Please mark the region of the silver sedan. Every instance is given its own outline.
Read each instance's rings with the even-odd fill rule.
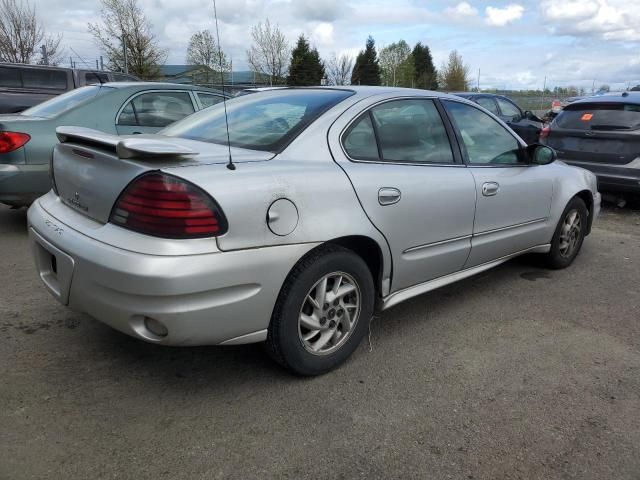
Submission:
[[[526,144],[497,117],[465,99],[426,91],[368,87],[334,88],[281,89],[235,98],[223,104],[199,112],[154,135],[118,136],[76,127],[61,127],[52,160],[52,190],[33,204],[28,213],[30,236],[41,280],[58,301],[137,338],[163,345],[233,345],[263,341],[273,359],[292,371],[307,376],[327,372],[348,358],[366,334],[374,309],[387,309],[407,299],[483,271],[525,252],[537,252],[552,269],[570,266],[601,207],[594,174],[556,161],[551,148]]]

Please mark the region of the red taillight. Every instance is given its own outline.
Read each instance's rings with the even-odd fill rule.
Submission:
[[[544,126],[541,130],[539,136],[540,139],[549,137],[550,131],[551,130],[549,126]]]
[[[182,179],[163,173],[153,172],[141,176],[130,183],[117,200],[110,217],[110,222],[128,229],[153,236],[178,239],[212,237],[224,234],[227,229],[227,221],[217,203],[201,189]]]
[[[14,151],[20,148],[26,144],[31,138],[28,134],[24,133],[14,132],[0,132],[0,154],[7,153]]]

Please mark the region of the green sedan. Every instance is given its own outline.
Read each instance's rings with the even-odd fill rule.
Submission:
[[[223,101],[223,94],[218,91],[196,86],[146,82],[118,82],[87,86],[69,92],[17,114],[0,115],[0,202],[14,207],[27,206],[50,189],[48,170],[53,147],[57,143],[56,130],[57,126],[80,126],[120,135],[154,133],[194,112]]]

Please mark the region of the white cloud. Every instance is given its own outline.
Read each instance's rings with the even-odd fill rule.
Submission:
[[[517,4],[510,4],[503,8],[494,7],[490,6],[485,8],[486,22],[488,25],[501,27],[513,22],[521,18],[524,12],[524,7]]]
[[[567,35],[598,36],[606,40],[629,41],[640,41],[640,9],[627,0],[587,0],[583,1],[569,0],[543,0],[541,7],[543,17],[547,20],[554,33]]]
[[[446,11],[449,15],[456,17],[472,17],[478,15],[478,10],[467,2],[465,1],[459,3],[454,7],[447,8]]]
[[[334,43],[334,28],[332,24],[323,22],[318,24],[313,30],[310,38],[312,43],[320,47],[331,47]]]

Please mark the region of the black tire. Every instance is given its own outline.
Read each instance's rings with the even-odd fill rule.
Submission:
[[[370,321],[373,314],[375,298],[375,288],[371,272],[363,259],[351,250],[335,245],[325,245],[314,250],[301,259],[292,270],[285,281],[275,305],[268,331],[266,346],[267,352],[278,363],[291,372],[300,375],[310,376],[323,374],[342,364],[356,349],[368,331]],[[357,285],[360,308],[352,328],[340,346],[336,345],[336,350],[322,355],[311,353],[303,342],[299,324],[300,315],[308,296],[318,281],[335,272],[346,273]]]
[[[555,269],[562,269],[568,267],[574,261],[580,250],[588,228],[588,210],[583,200],[578,197],[575,197],[570,200],[561,216],[552,239],[550,252],[546,254],[546,262],[548,267]],[[563,228],[570,217],[574,212],[579,216],[580,226],[579,231],[575,237],[575,242],[570,252],[563,252]]]

